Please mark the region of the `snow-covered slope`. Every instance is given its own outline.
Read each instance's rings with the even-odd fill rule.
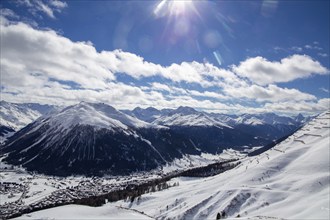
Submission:
[[[27,107],[20,104],[10,103],[3,101],[1,101],[0,110],[0,124],[4,126],[9,127],[15,130],[18,130],[23,127],[30,123],[42,115],[40,112]]]
[[[257,156],[244,158],[241,164],[235,168],[219,175],[207,178],[178,178],[171,181],[179,182],[179,186],[173,187],[163,191],[142,195],[138,202],[132,202],[121,201],[105,205],[103,209],[112,209],[117,206],[137,210],[155,218],[196,219],[216,219],[217,214],[222,214],[231,219],[235,218],[242,219],[329,219],[330,195],[329,153],[330,149],[330,111],[320,115],[287,139],[273,148]],[[57,217],[52,209],[29,214],[33,218],[44,216],[51,218]],[[76,206],[63,206],[55,209],[59,212],[70,209],[74,213]],[[63,215],[62,218],[68,218],[69,215]]]
[[[1,101],[0,104],[0,124],[1,126],[5,126],[13,129],[16,131],[22,128],[28,124],[32,122],[41,116],[47,114],[51,112],[59,109],[60,107],[53,106],[49,105],[44,105],[33,103],[26,103],[22,104],[16,103],[10,103],[5,101]]]
[[[78,220],[76,219],[83,220],[95,220],[93,219],[101,220],[105,219],[110,220],[136,220],[141,219],[145,220],[150,219],[154,219],[148,216],[133,210],[128,210],[118,207],[111,207],[107,206],[99,207],[95,208],[86,206],[78,205],[69,205],[65,206],[44,210],[36,212],[32,214],[27,214],[22,216],[14,219],[20,220],[37,219],[67,219]]]
[[[256,220],[259,216],[265,219],[279,218],[292,219],[329,219],[329,195],[330,178],[329,174],[330,112],[320,115],[293,135],[272,149],[258,156],[245,158],[239,166],[234,169],[213,177],[203,179],[183,178],[174,181],[179,181],[181,186],[151,195],[144,195],[140,204],[135,204],[131,207],[156,217],[178,217],[182,219],[215,219],[218,213],[224,213],[229,217],[241,216]],[[123,201],[120,205],[126,205]]]

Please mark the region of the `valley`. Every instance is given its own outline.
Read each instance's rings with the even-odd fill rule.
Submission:
[[[0,0],[0,220],[133,220],[144,219],[169,220],[330,220],[330,209],[330,0],[301,0],[297,1],[263,0],[249,1],[219,0]]]
[[[72,204],[79,204],[93,206],[100,206],[109,202],[113,202],[124,199],[132,201],[146,193],[159,191],[172,187],[179,183],[171,183],[173,178],[184,176],[187,177],[201,176],[205,177],[219,174],[233,168],[239,164],[238,159],[219,159],[219,162],[211,161],[207,161],[208,165],[205,166],[191,167],[193,161],[190,161],[190,166],[183,169],[177,169],[174,171],[167,172],[162,169],[155,170],[151,172],[144,172],[126,176],[92,177],[76,176],[64,177],[48,176],[27,172],[24,169],[12,166],[4,165],[1,170],[0,181],[0,190],[1,196],[0,203],[0,217],[5,219],[20,216],[27,213],[54,207]]]
[[[179,183],[174,186],[161,191],[143,194],[140,199],[132,200],[123,200],[108,203],[99,207],[85,209],[98,218],[115,218],[123,215],[129,218],[134,218],[150,218],[161,219],[165,218],[176,219],[216,219],[219,214],[221,218],[238,219],[329,219],[329,213],[329,162],[329,141],[330,111],[320,115],[291,136],[267,151],[256,156],[242,158],[240,164],[234,168],[218,175],[203,178],[189,177],[176,177],[171,180],[169,184]],[[86,206],[76,205],[68,205],[40,211],[25,215],[17,219],[29,219],[46,217],[69,218],[88,218],[88,215],[84,217],[84,211],[80,212]]]
[[[83,102],[40,117],[11,136],[1,147],[1,166],[0,184],[1,197],[1,218],[38,218],[45,213],[47,218],[55,214],[52,210],[66,210],[70,212],[63,212],[63,218],[84,218],[75,211],[84,206],[91,206],[91,213],[101,218],[121,216],[143,218],[197,219],[222,217],[229,218],[243,217],[264,219],[291,216],[296,217],[295,213],[303,207],[307,216],[327,217],[326,212],[321,211],[315,216],[315,209],[328,206],[326,195],[329,190],[327,179],[329,175],[324,169],[328,161],[327,154],[329,138],[329,112],[323,113],[312,119],[299,116],[299,120],[274,114],[235,116],[217,116],[185,107],[165,111],[163,117],[153,108],[151,113],[158,113],[157,119],[150,122],[141,120],[125,111],[119,111],[109,105]],[[309,192],[315,192],[320,199],[318,207],[307,207],[305,203],[294,206],[281,215],[275,214],[270,207],[285,207],[288,202],[307,194],[306,200],[312,196]],[[301,181],[303,169],[311,176]],[[102,214],[104,209],[112,210],[110,216]],[[151,109],[139,109],[140,113]]]

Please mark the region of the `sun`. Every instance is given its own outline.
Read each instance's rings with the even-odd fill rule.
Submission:
[[[169,4],[170,9],[170,13],[173,15],[178,16],[184,14],[191,9],[192,3],[192,1],[190,0],[177,0],[179,1],[172,0],[174,1],[170,1],[170,6]]]
[[[193,0],[163,0],[158,4],[157,4],[154,10],[154,13],[156,17],[170,16],[171,17],[175,16],[175,17],[187,15],[194,10]]]

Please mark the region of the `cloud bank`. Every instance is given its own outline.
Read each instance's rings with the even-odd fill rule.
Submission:
[[[122,50],[106,51],[97,51],[91,42],[74,42],[52,30],[42,30],[20,22],[15,23],[2,19],[1,24],[1,81],[2,99],[15,102],[37,102],[53,104],[72,104],[80,101],[105,102],[120,108],[132,108],[138,106],[154,106],[160,108],[173,108],[182,105],[186,105],[209,111],[220,111],[224,112],[239,111],[270,111],[274,110],[283,112],[296,111],[316,112],[324,110],[329,104],[329,99],[318,99],[313,95],[294,89],[280,87],[275,83],[292,81],[301,78],[311,77],[317,74],[324,75],[330,72],[317,61],[306,55],[294,55],[284,58],[280,61],[269,61],[262,57],[249,58],[238,65],[226,69],[217,67],[210,63],[188,62],[176,63],[166,66],[146,61],[143,57]],[[67,7],[59,1],[50,1],[51,4],[59,9]],[[257,103],[257,107],[250,107],[251,102]],[[127,76],[131,80],[123,80],[121,76]]]

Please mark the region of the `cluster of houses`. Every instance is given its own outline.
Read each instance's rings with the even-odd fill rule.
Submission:
[[[51,177],[50,177],[49,181],[44,182],[43,184],[48,185],[52,185],[57,186],[61,185],[66,188],[55,187],[57,188],[50,195],[46,196],[35,202],[27,204],[23,200],[29,197],[27,193],[29,189],[27,182],[25,180],[24,184],[12,182],[2,182],[0,186],[0,193],[4,195],[5,194],[9,196],[12,194],[17,194],[22,195],[17,200],[0,205],[0,219],[5,219],[14,217],[19,216],[26,213],[43,209],[67,204],[72,204],[76,200],[93,196],[97,196],[125,188],[129,184],[138,184],[142,182],[147,181],[143,178],[139,180],[133,180],[129,178],[124,181],[118,181],[110,182],[104,181],[104,178],[98,177],[83,179],[76,186],[71,186],[63,179],[56,178],[56,185]],[[36,185],[32,178],[28,183]]]

